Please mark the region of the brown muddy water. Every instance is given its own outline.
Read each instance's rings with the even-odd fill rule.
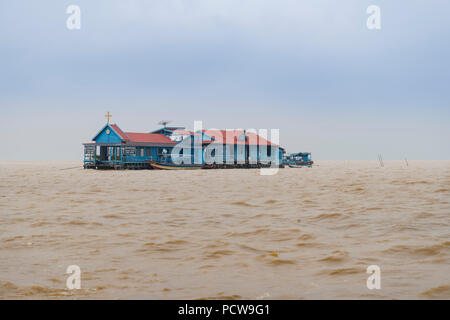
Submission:
[[[80,162],[0,162],[0,299],[213,299],[217,298],[256,299],[450,299],[450,161],[409,161],[409,166],[403,161],[386,161],[382,169],[376,161],[318,161],[316,167],[296,169],[287,168],[272,176],[261,176],[257,170],[139,171],[97,171],[71,167],[80,166]],[[66,267],[77,264],[81,269],[81,290],[66,289]],[[381,269],[381,290],[369,290],[366,286],[368,265],[378,265]]]

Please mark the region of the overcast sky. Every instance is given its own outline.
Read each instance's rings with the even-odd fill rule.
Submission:
[[[156,129],[158,120],[168,119],[192,129],[194,120],[202,120],[205,128],[280,128],[280,143],[290,152],[311,150],[314,159],[376,159],[380,153],[387,159],[450,159],[449,139],[450,135],[450,2],[446,0],[276,0],[67,0],[40,1],[6,0],[0,2],[0,133],[3,138],[0,160],[81,159],[83,150],[81,143],[89,141],[105,123],[104,113],[110,111],[114,121],[125,131],[148,131]],[[68,30],[66,9],[71,3],[81,7],[81,30]],[[368,30],[366,8],[374,4],[381,7],[381,30]]]

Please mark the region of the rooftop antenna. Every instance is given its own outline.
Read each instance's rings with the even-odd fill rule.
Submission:
[[[167,127],[165,126],[173,120],[160,120],[162,121],[158,122],[159,125],[163,125],[164,129],[165,128]]]

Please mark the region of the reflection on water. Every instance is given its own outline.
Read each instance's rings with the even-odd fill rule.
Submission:
[[[282,169],[275,176],[261,176],[257,170],[143,171],[101,171],[77,169],[60,170],[78,165],[72,162],[0,162],[0,298],[34,299],[39,298],[66,298],[231,299],[291,299],[354,298],[371,299],[411,298],[450,299],[449,261],[450,257],[450,161],[410,161],[408,168],[403,161],[385,161],[385,167],[381,169],[376,161],[320,161],[311,169]],[[66,290],[66,267],[74,264],[81,267],[81,291]],[[366,286],[366,268],[373,263],[381,267],[381,290],[368,290]]]

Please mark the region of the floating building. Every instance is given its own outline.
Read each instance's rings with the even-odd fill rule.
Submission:
[[[284,155],[283,158],[283,164],[288,166],[292,168],[305,167],[312,167],[313,163],[314,163],[311,158],[311,153],[309,152],[299,152],[297,153],[292,153],[288,155]]]
[[[165,125],[160,129],[149,133],[125,132],[116,124],[110,124],[108,112],[108,123],[93,137],[92,142],[84,143],[84,168],[107,169],[149,169],[153,168],[164,169],[222,168],[256,168],[282,165],[284,149],[259,135],[254,132],[243,130],[200,130],[196,132],[190,131],[183,127],[170,127]]]

